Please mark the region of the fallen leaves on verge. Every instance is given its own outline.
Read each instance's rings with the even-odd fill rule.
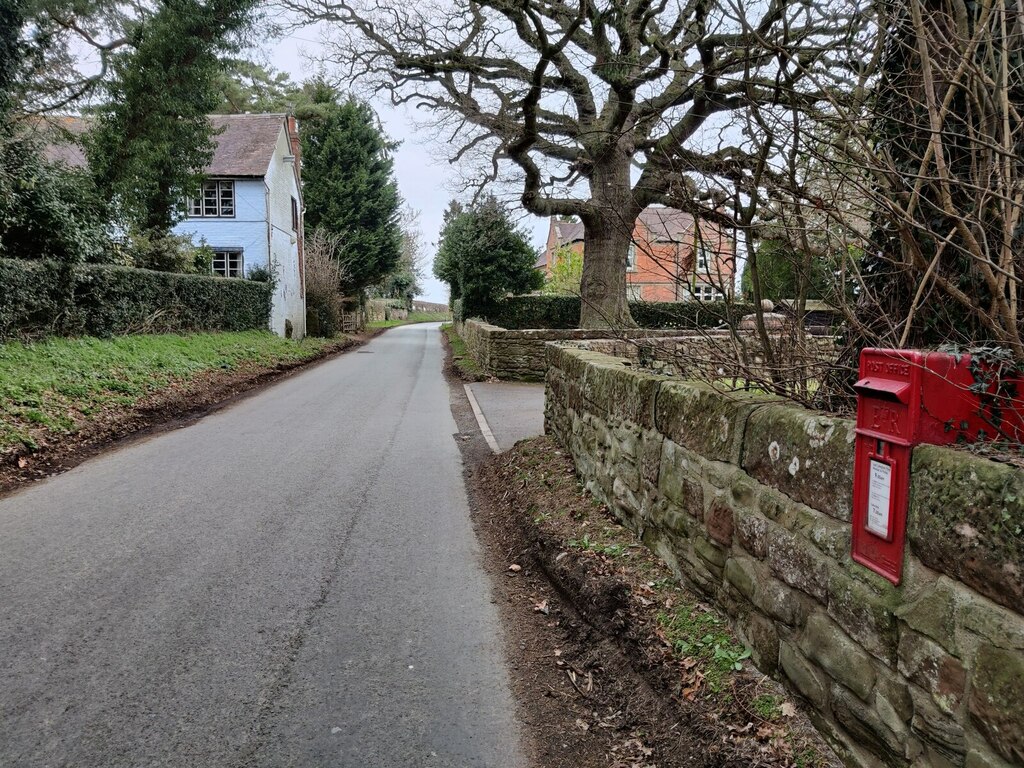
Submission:
[[[612,753],[616,755],[616,760],[612,764],[611,768],[656,768],[655,764],[647,761],[653,754],[654,750],[643,743],[640,738],[634,738],[629,739],[621,744],[612,747]]]

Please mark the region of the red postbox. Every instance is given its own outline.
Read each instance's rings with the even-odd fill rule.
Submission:
[[[859,378],[855,386],[858,396],[853,503],[852,559],[897,584],[901,579],[910,484],[911,454],[914,446],[921,443],[946,444],[1000,437],[1019,443],[1024,435],[1024,406],[1019,395],[1024,389],[1018,380],[1000,379],[998,368],[968,355],[884,349],[865,349],[860,356]]]

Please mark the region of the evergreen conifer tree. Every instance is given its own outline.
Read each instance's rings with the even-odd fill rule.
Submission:
[[[98,108],[98,121],[87,142],[90,167],[101,190],[118,204],[127,223],[136,229],[165,234],[183,212],[186,198],[197,193],[214,148],[213,129],[208,117],[222,101],[218,87],[222,68],[220,56],[237,48],[239,35],[251,24],[256,0],[165,0],[156,14],[136,27],[130,48],[115,55],[112,62],[113,77],[107,87],[107,101]]]
[[[535,268],[536,256],[525,233],[512,222],[506,209],[493,197],[487,197],[474,207],[464,210],[456,202],[449,206],[434,266],[435,276],[449,284],[451,300],[462,299],[464,317],[488,317],[494,310],[499,299],[508,293],[517,294],[539,289],[543,283],[543,275]]]
[[[346,251],[344,257],[349,289],[361,290],[378,282],[395,269],[401,257],[402,236],[399,224],[400,199],[394,175],[392,154],[397,145],[384,134],[371,107],[354,99],[339,102],[331,89],[321,84],[305,90],[313,92],[313,101],[298,117],[303,118],[300,133],[302,137],[305,220],[308,228],[320,227],[343,238]]]

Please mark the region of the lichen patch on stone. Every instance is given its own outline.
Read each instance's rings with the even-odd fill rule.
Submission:
[[[805,423],[805,430],[810,439],[810,446],[815,449],[820,448],[827,444],[831,438],[835,430],[835,424],[830,424],[827,428],[823,429],[821,423],[812,419],[808,419]]]

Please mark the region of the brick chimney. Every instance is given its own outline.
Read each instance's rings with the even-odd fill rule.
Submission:
[[[290,114],[286,116],[286,124],[291,153],[295,158],[294,168],[298,179],[301,181],[301,145],[297,120],[294,115]]]

